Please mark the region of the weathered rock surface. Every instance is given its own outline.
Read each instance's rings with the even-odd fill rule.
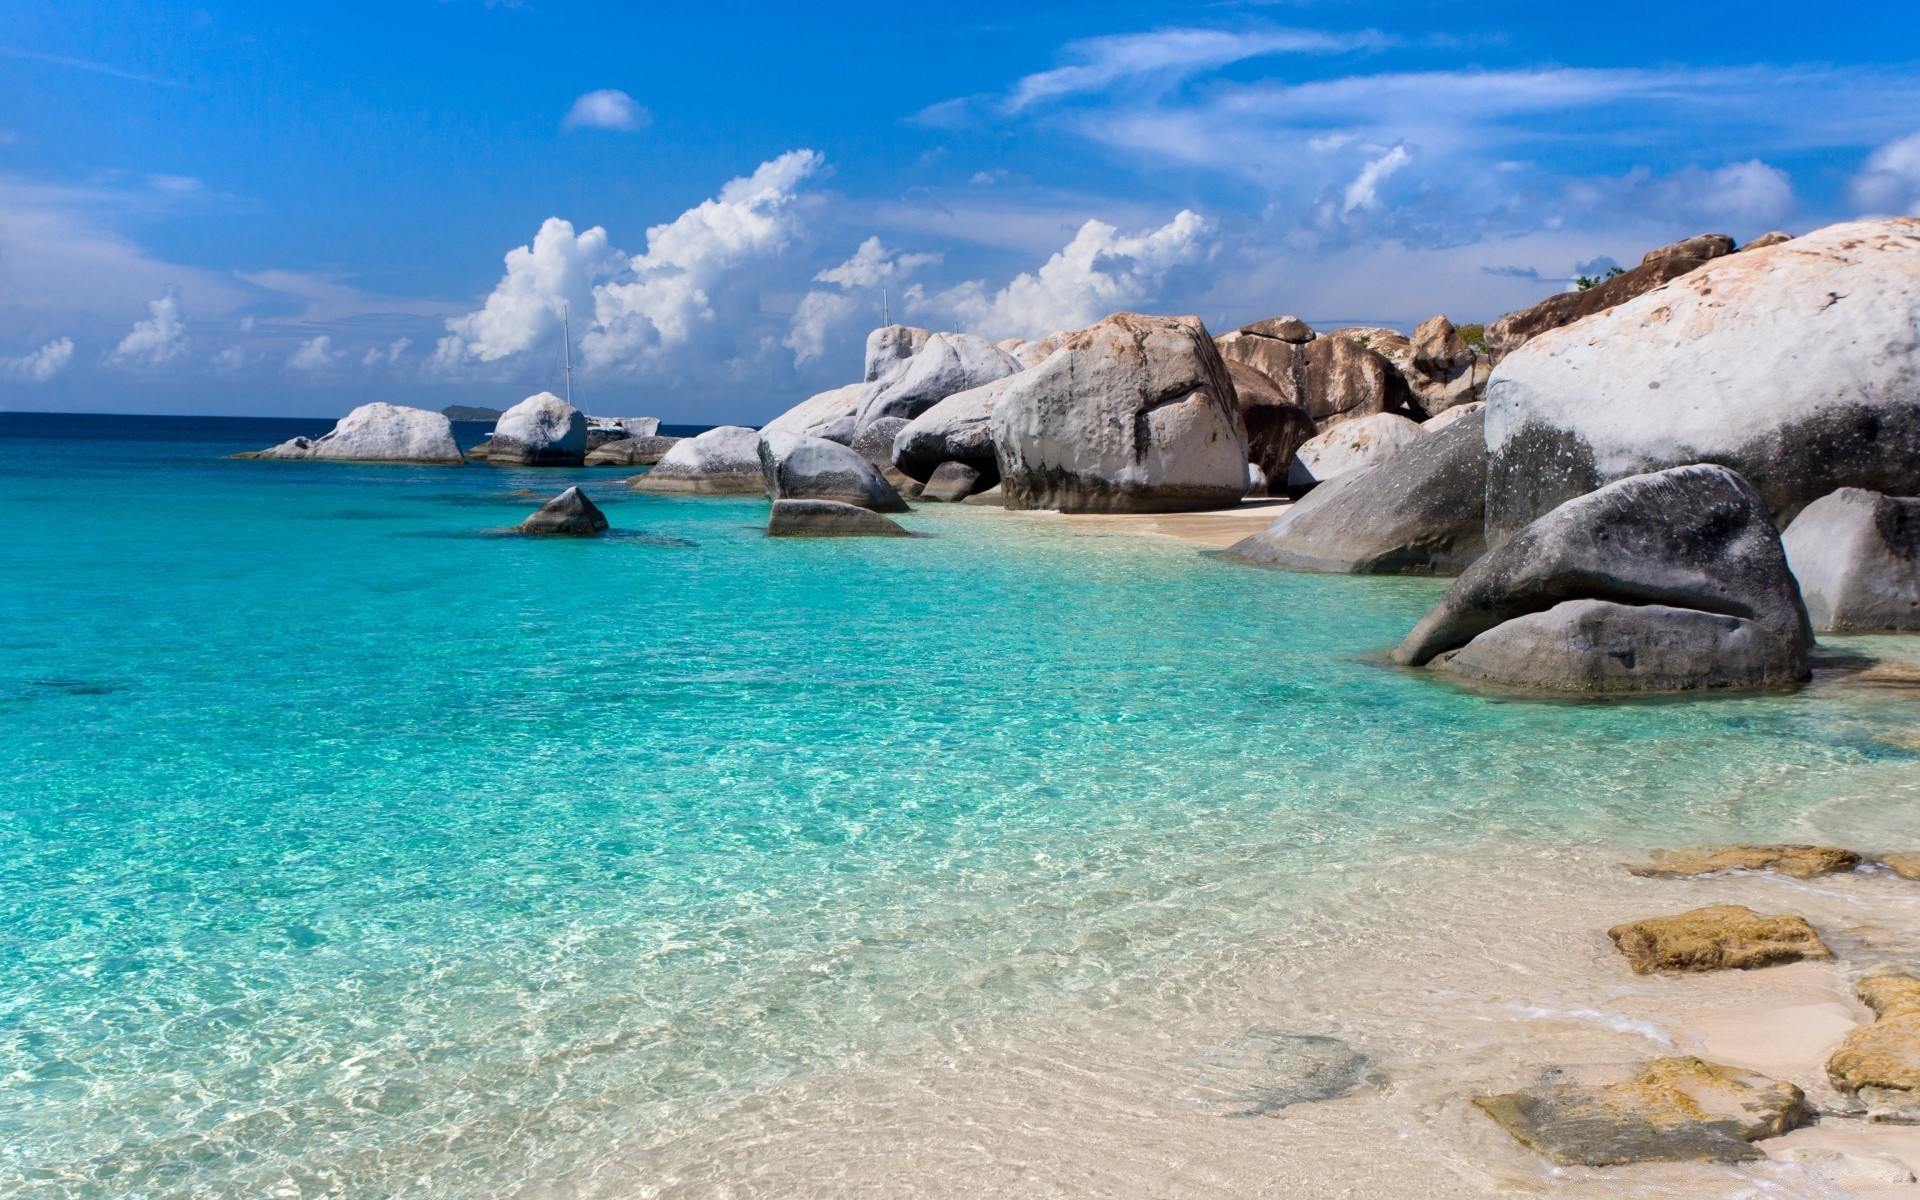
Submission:
[[[670,449],[649,472],[630,484],[631,490],[662,494],[732,495],[764,495],[767,486],[759,455],[760,432],[742,426],[721,426],[695,437],[683,439]]]
[[[903,360],[910,359],[924,347],[932,335],[925,329],[895,324],[878,328],[870,332],[866,341],[863,381],[869,383],[877,380]]]
[[[295,438],[267,450],[236,455],[243,458],[384,462],[432,465],[460,465],[466,461],[453,438],[451,421],[441,413],[381,403],[359,406],[337,422],[333,430],[317,439]]]
[[[471,461],[486,462],[492,448],[492,440],[490,438],[466,450],[466,457]]]
[[[1353,1093],[1367,1082],[1370,1064],[1367,1055],[1338,1039],[1321,1035],[1295,1034],[1269,1029],[1252,1029],[1242,1036],[1198,1054],[1185,1064],[1196,1076],[1190,1095],[1197,1105],[1232,1117],[1249,1118],[1269,1115],[1295,1105],[1330,1100]]]
[[[1689,1057],[1656,1059],[1633,1081],[1602,1086],[1551,1083],[1521,1092],[1474,1099],[1474,1103],[1523,1144],[1560,1164],[1599,1167],[1641,1162],[1694,1161],[1742,1162],[1765,1157],[1751,1142],[1782,1135],[1812,1119],[1814,1113],[1799,1087],[1758,1074]]]
[[[636,466],[656,464],[681,438],[657,436],[633,437],[605,443],[589,451],[584,460],[585,466]]]
[[[1296,451],[1317,433],[1313,420],[1306,411],[1290,401],[1271,379],[1243,362],[1229,359],[1226,364],[1235,392],[1241,418],[1247,434],[1248,460],[1270,484],[1286,480]]]
[[[1892,1186],[1913,1183],[1916,1177],[1899,1158],[1883,1154],[1864,1154],[1817,1146],[1791,1146],[1782,1148],[1774,1157],[1781,1161],[1799,1165],[1818,1180],[1846,1187]]]
[[[1230,378],[1203,324],[1195,317],[1153,317],[1121,312],[1073,335],[1045,362],[1014,377],[993,409],[990,421],[1007,508],[1080,512],[1181,511],[1237,505],[1247,487],[1246,443]]]
[[[935,469],[921,490],[921,498],[929,501],[952,503],[961,502],[979,488],[980,474],[969,465],[957,462],[947,462]]]
[[[1868,1106],[1868,1120],[1886,1123],[1920,1124],[1920,979],[1904,974],[1890,973],[1865,977],[1856,984],[1855,993],[1875,1014],[1874,1022],[1851,1031],[1827,1063],[1829,1081],[1842,1092],[1856,1092]]]
[[[1643,257],[1641,266],[1672,260],[1709,260],[1733,253],[1736,244],[1733,238],[1724,234],[1708,233],[1694,236],[1647,252]]]
[[[1240,561],[1307,571],[1378,574],[1397,573],[1452,573],[1462,570],[1484,551],[1483,524],[1486,455],[1479,415],[1472,413],[1436,433],[1427,433],[1383,462],[1323,484],[1284,511],[1268,528],[1229,547],[1224,556]]]
[[[1289,492],[1299,493],[1336,478],[1382,463],[1421,439],[1423,430],[1417,422],[1395,413],[1376,413],[1335,424],[1302,443],[1296,450],[1286,476],[1286,485]]]
[[[942,400],[957,393],[982,386],[1021,370],[1018,360],[984,339],[968,334],[940,333],[932,335],[921,349],[865,386],[856,423],[861,430],[882,418],[893,417],[913,420]]]
[[[1748,483],[1722,466],[1687,466],[1619,481],[1561,505],[1473,563],[1395,652],[1395,662],[1419,666],[1458,649],[1443,665],[1450,671],[1490,682],[1578,691],[1638,691],[1787,684],[1803,679],[1810,671],[1811,627],[1764,504]]]
[[[1488,387],[1489,541],[1496,544],[1555,505],[1613,480],[1683,463],[1715,462],[1738,470],[1760,491],[1776,523],[1783,525],[1813,501],[1849,485],[1896,496],[1920,493],[1920,218],[1835,225],[1777,246],[1726,256],[1605,314],[1538,338],[1500,363]]]
[[[1062,345],[1070,335],[1070,331],[1059,331],[1037,340],[1025,342],[1015,350],[1010,351],[1022,369],[1037,365],[1043,361]]]
[[[1488,326],[1485,337],[1487,348],[1496,359],[1510,353],[1538,336],[1614,308],[1704,266],[1710,259],[1730,253],[1733,243],[1722,235],[1702,235],[1648,252],[1640,266],[1586,290],[1557,294],[1527,309],[1505,315]]]
[[[1436,315],[1416,328],[1403,363],[1388,353],[1387,358],[1400,367],[1418,407],[1428,414],[1435,416],[1455,408],[1483,400],[1486,385],[1491,373],[1491,361],[1468,344],[1460,335],[1456,326],[1444,315]],[[1376,352],[1386,353],[1383,348],[1376,347]]]
[[[858,411],[865,388],[864,384],[853,384],[814,395],[761,426],[761,433],[786,433],[818,437],[849,444],[854,437]]]
[[[1285,315],[1254,322],[1242,327],[1240,333],[1266,337],[1293,344],[1304,344],[1314,341],[1317,335],[1310,325],[1297,316]]]
[[[1432,417],[1421,425],[1423,436],[1430,437],[1458,421],[1477,416],[1480,421],[1484,439],[1484,417],[1485,405],[1484,401],[1475,401],[1450,408]]]
[[[976,492],[965,498],[964,503],[974,505],[996,507],[1005,507],[1005,495],[1004,490],[998,483],[991,487]]]
[[[990,484],[997,481],[999,470],[993,442],[990,416],[1007,388],[1018,375],[1009,375],[986,385],[948,396],[909,423],[895,436],[891,462],[908,476],[924,481],[929,479],[933,471],[946,462],[962,462],[976,471]]]
[[[1841,848],[1800,844],[1771,844],[1697,847],[1654,851],[1648,863],[1629,869],[1636,876],[1659,878],[1681,878],[1734,870],[1771,871],[1801,879],[1854,870],[1862,860],[1859,854]]]
[[[1793,235],[1784,231],[1772,231],[1758,236],[1739,248],[1742,251],[1761,249],[1780,244],[1793,240]]]
[[[865,507],[828,500],[796,499],[774,500],[767,528],[768,537],[907,537],[910,533],[887,517]]]
[[[853,451],[869,462],[883,469],[893,467],[893,451],[896,438],[911,422],[905,418],[895,417],[886,417],[875,421],[859,430],[849,446]]]
[[[602,446],[627,439],[648,438],[658,435],[660,423],[656,417],[601,417],[587,416],[587,449],[589,453]]]
[[[1849,486],[1813,502],[1800,512],[1781,537],[1816,633],[1860,633],[1880,631],[1920,631],[1920,498],[1892,497]]]
[[[520,532],[545,535],[590,536],[608,529],[609,525],[604,513],[574,485],[547,503],[518,526]]]
[[[1873,860],[1888,868],[1899,878],[1911,880],[1920,880],[1920,853],[1910,852],[1880,854]]]
[[[802,499],[834,501],[880,512],[908,512],[908,505],[875,466],[852,449],[824,439],[779,433],[761,435],[757,448],[767,494],[771,500]]]
[[[488,462],[494,465],[579,466],[583,464],[587,446],[587,423],[584,414],[554,394],[543,392],[526,399],[508,409],[496,423],[488,454]]]
[[[1725,969],[1750,969],[1807,959],[1826,959],[1832,955],[1810,925],[1799,916],[1763,916],[1744,906],[1720,905],[1691,910],[1671,917],[1658,917],[1615,925],[1607,933],[1637,975],[1659,972],[1701,972]]]
[[[1341,421],[1406,408],[1406,384],[1390,362],[1354,336],[1316,336],[1295,318],[1277,318],[1244,327],[1215,340],[1221,357],[1241,363],[1269,379],[1277,390],[1279,401],[1301,408],[1313,421],[1320,432]],[[1296,340],[1304,330],[1307,340]]]

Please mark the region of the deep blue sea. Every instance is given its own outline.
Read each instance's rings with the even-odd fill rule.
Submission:
[[[572,1172],[689,1100],[817,1069],[950,1021],[1044,1006],[1065,994],[1283,923],[1336,862],[1348,871],[1403,849],[1504,840],[1641,845],[1792,830],[1797,814],[1915,763],[1912,706],[1837,688],[1670,703],[1546,704],[1475,695],[1384,666],[1381,659],[1443,590],[1445,581],[1292,575],[1225,564],[1171,539],[1086,533],[992,510],[927,505],[901,519],[924,538],[814,542],[763,538],[764,502],[631,495],[621,470],[422,468],[227,459],[328,422],[0,416],[0,1195],[38,1197],[491,1197]],[[587,486],[617,531],[598,540],[525,539],[501,533],[570,483]]]

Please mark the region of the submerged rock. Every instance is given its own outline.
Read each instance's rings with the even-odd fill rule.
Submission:
[[[954,503],[963,501],[977,489],[980,481],[980,474],[970,466],[957,462],[949,462],[942,465],[935,470],[921,489],[920,497],[928,501]]]
[[[1368,1081],[1370,1062],[1367,1056],[1341,1040],[1327,1036],[1295,1034],[1269,1029],[1254,1029],[1232,1041],[1199,1054],[1185,1064],[1197,1074],[1191,1095],[1196,1104],[1227,1116],[1247,1118],[1265,1116],[1299,1104],[1324,1101],[1352,1094]]]
[[[1920,631],[1920,498],[1892,497],[1849,486],[1808,504],[1781,535],[1790,567],[1798,582],[1816,633],[1858,633],[1892,631]]]
[[[547,503],[518,526],[520,532],[547,535],[590,536],[609,529],[609,524],[603,512],[574,485]]]
[[[251,458],[400,463],[426,465],[460,465],[466,462],[453,438],[451,421],[442,413],[381,403],[359,406],[338,421],[334,429],[316,439],[296,438],[264,451],[246,453],[235,457]]]
[[[632,437],[606,443],[588,452],[583,463],[587,466],[631,466],[654,465],[682,439],[674,437],[647,436]]]
[[[1694,909],[1674,916],[1650,918],[1616,925],[1607,934],[1638,975],[1659,972],[1701,972],[1725,969],[1750,969],[1806,959],[1830,959],[1830,951],[1803,917],[1794,916],[1763,916],[1743,906],[1723,905]]]
[[[1911,880],[1920,880],[1920,853],[1909,852],[1881,854],[1874,861],[1890,869],[1899,878]]]
[[[906,530],[885,516],[864,507],[827,500],[781,499],[774,501],[767,528],[768,537],[910,537]]]
[[[1915,1176],[1899,1158],[1882,1154],[1863,1154],[1816,1146],[1792,1146],[1782,1148],[1774,1157],[1781,1161],[1799,1165],[1816,1178],[1829,1183],[1848,1187],[1896,1186],[1915,1182]]]
[[[667,452],[649,472],[630,484],[631,490],[661,494],[728,495],[764,495],[766,483],[759,456],[760,432],[740,426],[721,426],[694,437],[681,440]]]
[[[1813,1112],[1800,1088],[1765,1076],[1687,1056],[1653,1060],[1635,1080],[1607,1085],[1550,1084],[1509,1094],[1476,1098],[1473,1102],[1517,1140],[1561,1165],[1600,1167],[1642,1162],[1704,1161],[1715,1162],[1755,1161],[1765,1157],[1753,1142],[1782,1135],[1812,1119]]]
[[[1711,874],[1729,870],[1772,871],[1803,879],[1853,870],[1863,860],[1859,854],[1841,848],[1800,844],[1776,844],[1697,847],[1654,851],[1647,864],[1631,868],[1631,873],[1641,877],[1676,878]]]
[[[851,448],[822,439],[774,432],[760,437],[757,450],[767,494],[771,500],[800,499],[835,501],[879,512],[908,512],[908,505],[877,468]]]

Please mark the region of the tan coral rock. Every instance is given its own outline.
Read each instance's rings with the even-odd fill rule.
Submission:
[[[1632,874],[1645,877],[1672,878],[1710,874],[1728,870],[1772,871],[1803,879],[1852,870],[1861,862],[1861,855],[1841,848],[1797,844],[1751,845],[1745,844],[1654,851],[1648,864],[1630,869]]]
[[[1617,925],[1608,930],[1608,935],[1638,975],[1656,972],[1700,972],[1724,969],[1749,969],[1806,959],[1830,959],[1831,953],[1810,925],[1799,916],[1763,916],[1744,906],[1720,905],[1691,910],[1674,916],[1649,918]]]
[[[1903,879],[1920,880],[1920,852],[1902,852],[1880,855],[1876,861],[1890,869],[1894,874]]]
[[[1920,978],[1902,974],[1883,974],[1859,980],[1855,994],[1875,1013],[1876,1021],[1851,1031],[1827,1063],[1828,1078],[1838,1090],[1860,1093],[1869,1103],[1869,1119],[1913,1123],[1920,1095],[1920,1028]]]

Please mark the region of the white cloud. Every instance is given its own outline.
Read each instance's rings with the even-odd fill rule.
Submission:
[[[178,291],[171,289],[160,297],[148,302],[149,318],[138,321],[106,359],[110,365],[126,368],[158,367],[181,357],[187,350],[184,320]]]
[[[952,319],[961,329],[993,338],[1042,336],[1055,330],[1081,328],[1111,313],[1153,302],[1174,270],[1203,261],[1213,250],[1215,231],[1203,217],[1184,209],[1165,225],[1141,234],[1123,234],[1105,221],[1087,220],[1068,244],[1033,273],[1023,273],[992,294],[982,281],[973,281],[930,296],[910,287],[907,299],[914,311]]]
[[[363,365],[369,367],[394,364],[412,344],[411,338],[402,337],[392,341],[383,347],[376,346],[367,350],[362,360]]]
[[[569,307],[583,314],[592,312],[595,280],[623,269],[628,259],[610,245],[606,230],[597,226],[577,235],[572,224],[554,216],[545,221],[531,244],[510,250],[505,257],[506,272],[480,310],[445,322],[450,334],[437,345],[436,360],[444,368],[468,359],[488,364],[551,342],[560,330],[563,308]]]
[[[1872,153],[1861,171],[1849,182],[1849,198],[1866,215],[1920,215],[1920,132],[1885,143]]]
[[[243,370],[256,360],[256,356],[249,353],[244,346],[236,344],[223,349],[210,360],[209,369],[217,374],[233,374]],[[243,321],[243,332],[251,331]]]
[[[1196,28],[1175,28],[1146,33],[1098,37],[1075,42],[1066,47],[1067,54],[1079,62],[1024,77],[1013,87],[1004,107],[1016,113],[1041,102],[1101,91],[1116,85],[1143,80],[1174,80],[1252,58],[1285,53],[1333,53],[1385,45],[1388,39],[1376,32],[1342,35],[1295,29],[1270,29],[1239,32]]]
[[[1677,201],[1703,218],[1728,222],[1744,227],[1775,223],[1789,215],[1795,207],[1794,189],[1786,173],[1756,158],[1709,171],[1695,167],[1677,173],[1673,180]]]
[[[814,281],[838,286],[842,291],[811,290],[798,302],[783,344],[793,350],[796,367],[824,356],[835,334],[846,329],[860,312],[867,312],[877,325],[881,310],[878,297],[856,297],[847,293],[856,289],[868,291],[902,282],[920,269],[943,261],[938,253],[898,253],[887,248],[877,236],[867,238],[845,262],[815,274]]]
[[[1404,146],[1396,145],[1383,155],[1367,162],[1345,190],[1343,211],[1349,214],[1360,208],[1370,209],[1379,206],[1378,189],[1380,184],[1413,160]]]
[[[899,254],[886,248],[876,235],[862,242],[853,256],[838,266],[820,272],[813,278],[819,282],[833,283],[847,288],[880,286],[885,283],[907,277],[922,267],[940,263],[942,256],[936,253]]]
[[[563,129],[592,128],[629,132],[636,131],[651,123],[651,115],[627,93],[616,89],[601,89],[584,94],[577,98],[562,122]]]
[[[287,358],[286,365],[290,370],[306,373],[321,373],[330,369],[344,356],[344,352],[334,351],[330,335],[318,335],[302,342]]]
[[[0,357],[0,376],[38,383],[47,382],[66,368],[72,360],[74,345],[71,337],[60,337],[45,344],[33,352],[17,357]]]

